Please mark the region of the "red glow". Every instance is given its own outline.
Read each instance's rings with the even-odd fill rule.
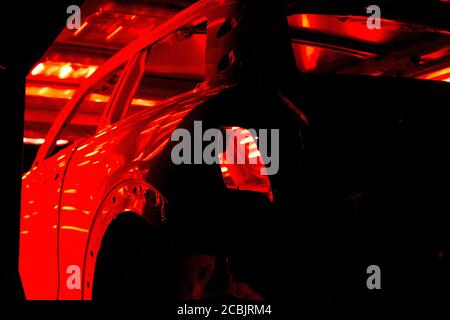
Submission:
[[[309,28],[321,33],[332,34],[366,42],[377,43],[383,43],[395,37],[396,32],[392,29],[397,29],[397,25],[392,25],[391,21],[381,19],[382,29],[368,29],[366,24],[367,18],[366,16],[345,16],[331,15],[309,14],[297,14],[288,17],[288,20],[291,27],[298,28]]]
[[[44,72],[45,68],[44,63],[39,63],[39,64],[35,66],[31,72],[32,75],[34,76],[40,74],[43,70]]]
[[[46,142],[44,138],[30,138],[24,137],[23,139],[23,143],[25,144],[29,144],[40,145]],[[56,144],[59,146],[65,145],[69,143],[69,141],[62,139],[59,140],[58,139]]]
[[[428,54],[422,55],[420,58],[420,62],[422,63],[434,60],[443,58],[449,54],[450,52],[450,47],[446,47],[444,48],[439,50]]]
[[[301,17],[301,26],[307,28],[311,27],[310,26],[309,20],[307,15],[306,14],[302,14],[300,15]]]
[[[70,99],[76,91],[73,89],[63,89],[48,87],[36,87],[32,86],[28,87],[27,85],[26,90],[26,95],[29,96],[39,96],[49,98],[66,99]]]
[[[134,105],[139,106],[152,107],[156,105],[158,103],[154,100],[142,99],[138,99],[136,98],[134,99],[133,99],[131,104]]]
[[[66,62],[49,61],[45,61],[40,63],[35,66],[31,72],[31,76],[57,77],[60,79],[64,79],[71,78],[75,79],[82,78],[87,78],[91,75],[97,70],[98,66],[96,65],[85,65]]]
[[[71,230],[80,232],[84,233],[88,233],[88,230],[83,228],[79,228],[74,226],[61,226],[61,230]]]
[[[307,30],[315,33],[335,36],[369,43],[384,44],[400,36],[395,25],[385,20],[382,21],[383,28],[379,29],[368,29],[366,23],[368,17],[362,16],[343,16],[331,15],[309,14],[296,14],[288,17],[288,21],[291,28],[302,31]],[[313,40],[305,43],[294,41],[293,47],[297,62],[297,66],[304,72],[310,72],[319,71],[328,64],[336,64],[337,60],[342,60],[343,58],[339,52],[332,49],[315,45]]]
[[[229,189],[244,190],[259,192],[266,194],[270,201],[273,201],[273,194],[268,176],[263,174],[266,170],[255,140],[251,134],[247,129],[236,127],[225,127],[226,130],[230,130],[233,134],[227,143],[226,151],[218,155],[223,178],[226,185]],[[242,163],[235,159],[227,159],[227,150],[229,154],[232,148],[234,150],[231,153],[238,159],[243,159]]]
[[[120,26],[119,27],[115,29],[112,33],[108,35],[106,39],[109,40],[115,36],[115,35],[124,27]]]
[[[44,87],[26,86],[26,96],[37,96],[49,98],[64,99],[71,99],[75,92],[75,89],[65,89],[49,87]],[[142,99],[132,99],[132,105],[136,106],[151,107],[155,106],[158,102],[154,100]],[[89,98],[90,101],[101,103],[105,103],[109,101],[109,96],[105,95],[97,94],[91,94]]]
[[[429,73],[419,77],[419,78],[423,79],[432,80],[436,80],[441,81],[450,82],[450,67],[449,67]]]
[[[60,79],[64,79],[68,78],[73,71],[73,69],[70,64],[67,64],[60,68],[58,76]]]
[[[304,71],[311,71],[315,69],[317,65],[319,58],[319,49],[313,46],[306,45],[299,47],[294,47],[294,50],[300,50],[299,54],[304,64]],[[311,26],[308,15],[304,14],[296,15],[297,23],[300,27],[306,28],[310,28]]]
[[[85,28],[88,23],[87,21],[85,22],[84,22],[78,30],[74,32],[74,36],[76,36]]]
[[[40,145],[44,143],[45,141],[45,139],[43,138],[28,138],[24,137],[23,139],[23,143],[25,144],[29,144]]]

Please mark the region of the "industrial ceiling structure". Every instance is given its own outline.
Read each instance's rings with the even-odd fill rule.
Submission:
[[[310,11],[288,17],[292,32],[292,42],[299,69],[304,72],[362,74],[376,76],[394,76],[418,78],[450,82],[450,32],[434,27],[422,27],[412,24],[403,24],[390,20],[383,20],[383,27],[379,29],[369,30],[366,25],[367,16],[345,16],[341,14],[325,11],[322,15],[312,6]],[[185,0],[156,1],[134,0],[87,0],[82,7],[82,26],[76,30],[63,29],[53,44],[36,64],[27,76],[24,143],[41,144],[46,134],[62,107],[73,95],[83,80],[90,76],[103,63],[127,44],[157,26],[194,2]],[[177,57],[173,54],[167,54],[164,62],[165,68],[172,63],[176,64]],[[145,104],[146,108],[154,106],[161,97],[156,97]],[[173,83],[164,88],[175,93],[180,90]]]
[[[184,8],[188,6],[193,2],[180,0],[172,1],[153,1],[135,0],[131,1],[113,0],[87,0],[81,8],[82,20],[80,29],[71,30],[64,28],[51,46],[30,72],[27,78],[26,97],[24,143],[41,144],[52,123],[63,106],[73,95],[84,79],[90,76],[101,65],[127,44],[139,37],[142,33],[156,27]]]

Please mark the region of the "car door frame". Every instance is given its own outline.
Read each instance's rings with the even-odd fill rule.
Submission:
[[[47,134],[45,141],[39,150],[33,164],[33,168],[50,156],[60,133],[66,123],[74,115],[81,100],[88,94],[92,86],[100,81],[105,76],[117,68],[125,64],[125,69],[119,81],[115,86],[119,86],[115,94],[108,103],[105,109],[110,109],[117,94],[121,94],[120,90],[123,88],[121,81],[130,71],[131,63],[136,55],[172,33],[197,19],[208,16],[210,12],[219,6],[223,5],[221,0],[204,0],[196,3],[178,13],[173,17],[156,28],[147,30],[143,33],[144,35],[138,38],[126,46],[117,53],[88,78],[83,83],[69,102],[65,105]],[[105,120],[107,113],[105,113],[99,123],[109,124]]]

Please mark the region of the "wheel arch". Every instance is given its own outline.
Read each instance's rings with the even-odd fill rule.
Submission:
[[[84,257],[82,279],[82,300],[88,300],[92,299],[92,291],[96,261],[105,235],[112,222],[119,219],[120,227],[131,226],[128,217],[142,217],[142,223],[145,223],[159,236],[161,226],[165,221],[166,201],[162,194],[151,185],[143,181],[130,179],[117,184],[109,191],[99,207],[93,220],[90,230],[86,246]]]

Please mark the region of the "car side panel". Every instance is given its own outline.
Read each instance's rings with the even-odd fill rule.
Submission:
[[[137,187],[152,188],[144,181],[153,160],[164,148],[169,143],[171,133],[189,112],[208,98],[218,92],[216,88],[208,93],[188,94],[168,102],[165,106],[142,112],[135,115],[101,131],[95,136],[87,140],[77,148],[67,171],[62,192],[61,210],[60,249],[60,276],[59,299],[90,299],[92,290],[92,276],[94,269],[97,252],[86,251],[89,241],[101,241],[105,228],[92,228],[99,219],[111,220],[108,216],[114,216],[121,212],[115,212],[119,206],[121,211],[132,211],[138,214],[144,214],[142,205],[138,196],[126,199],[131,194],[127,192],[130,181],[135,181]],[[67,280],[70,275],[66,271],[72,264],[80,267],[85,278],[82,290],[67,288]],[[109,206],[106,210],[104,204],[112,193],[115,193],[114,200],[115,206]],[[86,263],[87,255],[94,258],[94,263]],[[100,243],[88,247],[99,248]]]
[[[23,176],[20,232],[20,245],[19,268],[26,299],[56,299],[57,295],[58,281],[57,241],[60,192],[65,169],[72,153],[72,148],[68,147],[33,168]]]

